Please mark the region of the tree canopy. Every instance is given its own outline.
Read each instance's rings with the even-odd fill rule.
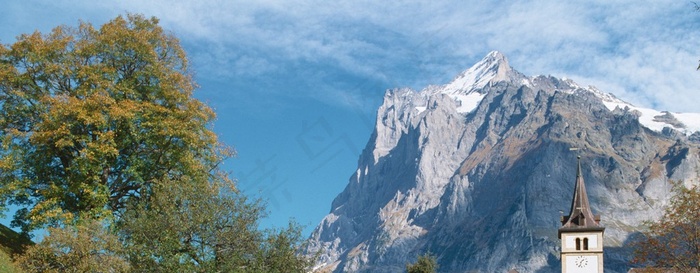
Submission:
[[[2,205],[13,204],[23,207],[15,215],[14,226],[20,226],[25,232],[36,228],[75,221],[82,217],[102,217],[123,212],[128,199],[146,197],[151,194],[153,185],[186,181],[196,183],[228,179],[216,169],[223,158],[232,154],[232,150],[220,145],[215,134],[208,127],[215,116],[209,107],[191,96],[196,86],[189,70],[186,56],[177,39],[159,26],[157,19],[131,14],[124,17],[120,16],[96,29],[91,24],[82,22],[77,29],[60,25],[47,34],[37,32],[19,36],[14,44],[0,47],[0,169],[0,196]]]
[[[150,199],[131,199],[126,210],[117,223],[109,225],[92,220],[82,221],[76,225],[63,228],[49,228],[49,235],[40,243],[27,249],[26,253],[16,260],[15,264],[27,272],[261,272],[280,273],[305,272],[311,264],[309,260],[296,254],[302,240],[299,227],[292,223],[288,228],[279,230],[259,230],[258,221],[264,214],[264,206],[257,200],[251,201],[241,194],[229,194],[225,184],[213,183],[204,188],[195,187],[190,183],[166,183],[155,185]]]
[[[259,230],[259,219],[265,215],[264,207],[259,200],[249,200],[243,195],[230,193],[230,189],[224,184],[214,183],[204,188],[193,187],[187,183],[170,183],[159,185],[148,203],[142,200],[130,205],[117,229],[125,242],[128,256],[133,266],[132,272],[268,272],[272,273],[303,272],[311,265],[308,259],[297,255],[302,239],[299,227],[291,222],[289,228],[278,230]]]
[[[124,249],[116,236],[103,227],[99,221],[89,220],[76,225],[63,228],[48,228],[49,235],[40,243],[29,247],[24,255],[19,256],[14,263],[26,273],[55,272],[106,272],[123,273],[130,272],[130,265],[123,255]]]
[[[437,263],[437,258],[429,253],[424,255],[419,256],[416,262],[412,264],[407,264],[406,269],[407,273],[435,273],[439,267]]]
[[[677,184],[676,189],[677,193],[672,199],[664,214],[659,221],[650,223],[647,231],[643,233],[641,240],[636,241],[634,245],[635,255],[634,262],[641,265],[657,268],[673,268],[683,272],[690,272],[692,268],[700,272],[700,190],[697,186],[689,189]]]
[[[297,254],[302,240],[299,226],[291,222],[287,228],[261,230],[258,224],[259,219],[266,216],[264,204],[259,200],[251,200],[236,190],[233,181],[218,168],[223,159],[234,154],[233,150],[219,143],[210,127],[215,115],[211,108],[192,97],[196,85],[188,68],[186,55],[176,38],[162,29],[155,18],[131,14],[115,18],[98,28],[83,22],[76,28],[61,26],[47,34],[37,33],[19,36],[14,44],[0,46],[0,210],[9,204],[22,207],[14,216],[13,225],[21,227],[24,232],[48,226],[49,233],[41,243],[29,247],[14,263],[27,272],[304,272],[310,267],[310,260]]]

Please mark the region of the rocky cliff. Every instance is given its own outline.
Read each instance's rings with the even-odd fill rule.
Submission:
[[[389,90],[377,112],[376,127],[345,190],[336,197],[329,213],[316,228],[310,238],[307,253],[320,253],[317,270],[339,272],[400,272],[419,255],[430,252],[437,256],[441,272],[504,272],[512,268],[524,272],[556,272],[560,271],[558,230],[560,215],[568,213],[574,186],[577,154],[582,156],[583,171],[593,211],[602,216],[602,223],[605,227],[605,272],[626,272],[630,253],[627,244],[645,220],[658,218],[672,194],[672,181],[697,185],[700,178],[700,115],[663,112],[636,107],[591,87],[581,87],[572,81],[548,76],[528,77],[512,69],[502,54],[493,51],[481,61],[458,76],[449,84],[429,87],[419,92],[408,89]]]

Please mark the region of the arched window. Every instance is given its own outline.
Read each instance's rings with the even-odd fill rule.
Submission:
[[[581,240],[580,238],[576,238],[575,240],[576,246],[576,250],[581,250]]]
[[[583,250],[588,250],[588,238],[584,238],[583,241]]]

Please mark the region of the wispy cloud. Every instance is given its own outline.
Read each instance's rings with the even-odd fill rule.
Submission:
[[[7,26],[34,24],[32,20],[16,15],[26,11],[48,15],[51,10],[60,9],[66,12],[42,21],[45,26],[56,22],[71,24],[79,18],[100,23],[126,11],[158,16],[165,27],[175,32],[193,51],[191,55],[199,77],[225,78],[232,81],[255,78],[276,79],[284,78],[284,82],[298,82],[306,89],[293,94],[317,97],[322,100],[361,97],[366,90],[358,91],[356,86],[420,88],[428,84],[444,83],[494,49],[506,53],[515,68],[527,74],[550,74],[569,77],[582,84],[592,84],[635,104],[675,111],[700,111],[694,100],[696,91],[700,85],[700,73],[694,70],[700,57],[699,41],[700,13],[695,11],[691,2],[667,0],[641,4],[636,1],[518,1],[514,2],[486,1],[467,3],[460,1],[427,2],[411,1],[392,2],[358,1],[144,1],[129,0],[94,2],[55,1],[49,6],[27,4],[10,8],[2,22]],[[328,83],[314,91],[313,85],[324,84],[323,80],[354,81],[343,83]],[[276,92],[274,88],[263,92]],[[3,35],[10,30],[2,29]]]

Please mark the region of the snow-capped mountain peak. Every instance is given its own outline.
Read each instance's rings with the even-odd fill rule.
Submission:
[[[375,128],[346,187],[332,203],[330,212],[315,229],[304,252],[317,256],[317,272],[398,272],[422,253],[431,252],[437,257],[441,270],[448,272],[504,272],[513,269],[523,272],[558,272],[560,267],[557,233],[561,211],[571,203],[577,154],[570,151],[570,147],[581,147],[583,170],[592,209],[602,215],[605,232],[605,272],[628,272],[630,235],[644,225],[644,221],[659,218],[670,197],[671,181],[683,181],[687,186],[700,185],[700,132],[688,134],[700,128],[700,114],[678,114],[636,107],[594,87],[583,87],[570,80],[547,76],[528,77],[512,69],[501,53],[493,52],[448,84],[428,87],[419,92],[407,88],[388,91],[377,113]]]
[[[638,107],[626,102],[619,100],[615,101],[603,99],[603,103],[610,111],[614,111],[616,109],[635,112],[638,117],[641,124],[650,129],[658,132],[662,132],[664,128],[671,128],[688,136],[700,131],[700,113],[673,113],[666,111],[661,111],[649,108]]]
[[[486,95],[487,91],[484,87],[504,81],[528,86],[533,88],[538,77],[527,77],[514,70],[510,65],[506,57],[500,51],[492,51],[470,68],[461,73],[448,84],[440,86],[432,86],[425,89],[421,93],[440,93],[448,95],[458,103],[457,111],[461,113],[468,113],[474,110]],[[610,93],[606,93],[593,86],[583,87],[570,79],[562,78],[565,88],[558,91],[570,93],[583,92],[590,92],[600,99],[611,112],[617,108],[622,110],[635,111],[639,118],[639,122],[646,127],[660,133],[664,128],[669,127],[688,135],[700,131],[700,113],[673,113],[665,111],[660,111],[649,108],[638,107],[628,102],[621,100]],[[416,105],[416,109],[420,112],[426,110],[426,105]]]
[[[490,83],[494,83],[499,81],[508,79],[509,75],[512,71],[507,59],[503,54],[497,51],[492,51],[481,60],[470,68],[463,72],[451,82],[443,87],[442,92],[448,94],[454,95],[459,94],[465,95],[475,90],[483,88]]]
[[[423,90],[422,93],[439,93],[446,94],[454,99],[458,104],[457,111],[461,113],[468,113],[475,109],[486,94],[483,88],[501,81],[510,81],[518,79],[525,84],[530,84],[528,79],[511,68],[507,59],[500,51],[492,51],[481,60],[468,69],[462,72],[449,83],[441,86],[431,86]],[[427,107],[424,105],[417,105],[416,108],[421,112]]]
[[[566,83],[574,88],[574,92],[582,90],[593,94],[601,100],[608,110],[613,111],[617,109],[621,110],[634,112],[638,117],[640,124],[647,128],[657,132],[662,132],[667,126],[688,136],[700,131],[700,113],[674,113],[667,111],[661,111],[649,108],[640,107],[620,99],[610,93],[606,93],[598,89],[594,86],[582,87],[570,79],[563,79]]]

